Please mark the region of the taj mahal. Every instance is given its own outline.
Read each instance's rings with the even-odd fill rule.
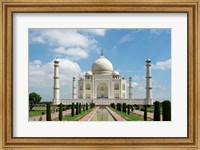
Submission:
[[[84,103],[88,103],[92,102],[98,105],[110,105],[110,103],[116,103],[120,102],[120,103],[124,102],[128,104],[138,104],[142,105],[147,104],[152,105],[153,103],[152,95],[151,66],[151,62],[150,58],[146,58],[146,88],[146,93],[144,93],[144,99],[139,99],[133,96],[132,76],[128,78],[128,82],[124,77],[122,77],[118,71],[114,70],[112,63],[103,55],[103,51],[97,60],[95,60],[91,67],[91,71],[86,72],[83,77],[78,78],[74,76],[72,79],[72,99],[60,99],[60,88],[59,84],[60,80],[59,73],[59,59],[54,60],[54,82],[53,91],[54,89],[53,98],[53,105],[57,105],[61,103],[66,104],[77,103],[75,102]]]

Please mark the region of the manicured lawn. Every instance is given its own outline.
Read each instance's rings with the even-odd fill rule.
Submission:
[[[154,106],[150,106],[152,107],[147,107],[147,112],[154,113]],[[160,113],[162,116],[162,106],[160,106]]]
[[[154,113],[154,106],[150,106],[152,107],[147,107],[147,112],[152,113]],[[160,113],[162,116],[162,106],[160,106]],[[141,108],[145,108],[143,106],[139,106],[139,110],[141,110]]]
[[[34,108],[30,111],[29,112],[29,117],[39,116],[42,115],[42,112],[46,113],[46,107],[32,107]]]
[[[74,117],[71,116],[71,114],[64,116],[63,115],[63,120],[61,121],[77,121],[84,117],[86,115],[90,112],[96,108],[94,107],[95,108],[88,109],[88,110],[83,112],[83,111],[80,112],[82,113],[78,115],[74,115]],[[58,119],[58,118],[54,120],[57,121],[58,121]]]
[[[111,109],[118,114],[124,118],[125,120],[130,121],[144,121],[144,120],[143,116],[138,115],[136,114],[130,113],[130,115],[124,113],[112,108],[111,106],[110,109]],[[153,120],[148,118],[148,121],[152,121]]]

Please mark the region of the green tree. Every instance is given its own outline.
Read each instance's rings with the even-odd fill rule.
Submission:
[[[154,121],[160,121],[160,103],[161,102],[158,101],[154,102]]]
[[[74,116],[74,103],[72,103],[71,114],[73,118]]]
[[[79,115],[81,112],[81,103],[79,103]]]
[[[33,92],[29,94],[29,110],[32,110],[35,104],[39,103],[41,101],[42,97],[38,94],[34,92]]]
[[[79,105],[80,104],[76,103],[76,115],[80,114],[79,113]]]
[[[165,102],[164,100],[162,104],[163,108],[163,121],[171,121],[171,102],[168,100],[165,100]]]
[[[147,121],[147,105],[144,105],[144,121]]]
[[[47,106],[46,111],[46,119],[47,121],[51,121],[51,104],[49,103],[47,103],[46,108]]]
[[[130,105],[128,103],[128,115],[130,115]]]
[[[88,110],[88,103],[86,103],[86,110]]]
[[[62,116],[63,110],[62,103],[60,103],[59,108],[59,120],[62,121],[62,118],[63,114]]]

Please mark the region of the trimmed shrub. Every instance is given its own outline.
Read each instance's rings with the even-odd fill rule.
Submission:
[[[133,112],[134,111],[134,107],[132,105],[131,107],[131,111]]]
[[[111,103],[110,106],[115,109],[115,103]]]
[[[46,108],[47,106],[46,111],[46,119],[47,121],[51,121],[51,107],[50,103],[47,103]]]
[[[144,121],[147,121],[147,105],[145,105],[144,108]]]
[[[42,115],[46,114],[44,113],[46,112],[42,112]]]
[[[171,121],[171,102],[169,100],[165,100],[165,102],[164,100],[162,104],[163,110],[162,109],[163,114],[163,121]]]
[[[79,115],[81,112],[81,103],[79,103]]]
[[[117,110],[120,111],[121,111],[120,107],[121,107],[119,102],[118,104],[117,102]]]
[[[86,110],[88,110],[88,103],[86,103]]]
[[[143,107],[139,110],[141,111],[145,111],[145,108]]]
[[[62,121],[62,117],[63,115],[62,114],[63,110],[62,103],[60,103],[59,108],[59,120]]]
[[[95,103],[90,103],[90,108],[94,108],[95,107]]]
[[[130,115],[130,105],[128,103],[128,115]]]
[[[160,103],[161,102],[158,101],[154,102],[154,121],[160,121]]]
[[[80,104],[76,103],[76,115],[80,114],[79,113],[79,105]]]
[[[123,106],[123,112],[126,113],[126,103],[123,103],[122,108]]]
[[[74,117],[74,103],[72,103],[71,110],[71,116]]]

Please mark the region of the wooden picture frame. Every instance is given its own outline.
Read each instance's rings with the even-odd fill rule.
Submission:
[[[114,149],[139,149],[137,148],[146,149],[177,149],[185,150],[188,149],[200,149],[200,130],[197,129],[200,127],[200,103],[198,102],[200,98],[199,90],[200,86],[199,73],[200,69],[199,66],[200,56],[199,49],[200,27],[200,20],[199,16],[200,12],[200,0],[192,0],[188,1],[184,0],[151,0],[153,1],[145,0],[140,1],[138,0],[111,0],[107,1],[101,0],[78,0],[74,1],[68,0],[28,0],[30,1],[22,0],[4,0],[0,2],[1,14],[1,37],[0,48],[1,46],[0,61],[1,66],[0,69],[0,90],[1,94],[0,103],[0,129],[1,127],[0,136],[1,134],[0,147],[3,149],[36,149],[40,148],[47,149],[101,149],[105,148]],[[74,138],[17,138],[13,137],[12,130],[14,125],[13,122],[13,109],[12,101],[13,97],[12,93],[13,83],[13,54],[12,50],[13,34],[13,13],[17,13],[19,12],[27,13],[29,12],[34,13],[41,12],[39,13],[68,12],[75,12],[79,13],[86,12],[103,12],[114,13],[119,12],[124,13],[131,12],[152,13],[156,12],[163,13],[187,13],[188,19],[188,82],[187,80],[188,88],[188,136],[185,138],[159,138],[161,137],[153,138],[148,138],[146,137],[140,138]]]

